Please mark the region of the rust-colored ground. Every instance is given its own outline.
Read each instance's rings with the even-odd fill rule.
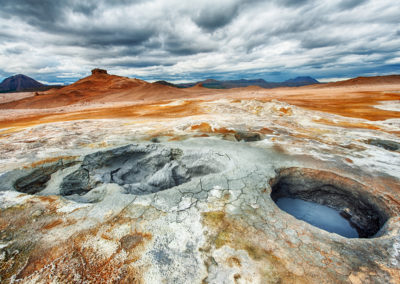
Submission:
[[[257,87],[240,88],[225,90],[208,89],[198,86],[186,89],[181,89],[135,79],[105,74],[96,74],[82,79],[73,84],[60,89],[53,89],[45,92],[0,104],[0,113],[7,110],[7,115],[3,115],[0,119],[0,128],[14,127],[19,128],[43,123],[87,119],[120,118],[138,118],[142,117],[157,118],[168,118],[181,117],[202,114],[203,110],[199,105],[202,101],[226,98],[234,100],[253,99],[264,101],[278,100],[309,109],[331,113],[349,117],[368,119],[372,121],[383,120],[391,118],[400,118],[400,112],[380,109],[373,107],[383,101],[400,100],[400,75],[365,78],[357,78],[342,82],[293,88],[264,89]],[[178,99],[186,99],[180,104],[165,105]],[[71,110],[67,108],[71,106],[75,107]]]
[[[284,97],[279,99],[288,103],[309,109],[314,110],[327,112],[344,116],[367,119],[372,121],[383,120],[390,118],[400,118],[400,112],[390,111],[375,108],[374,106],[379,104],[379,102],[383,101],[400,100],[400,93],[381,91],[377,90],[365,91],[350,90],[347,88],[338,87],[327,90],[315,89],[308,94],[302,94]],[[400,84],[397,88],[400,89]]]
[[[35,115],[27,117],[21,117],[16,119],[12,119],[0,121],[0,128],[12,127],[13,128],[22,128],[43,123],[47,123],[63,121],[68,121],[90,119],[105,119],[128,118],[171,118],[188,116],[201,114],[201,111],[198,106],[198,101],[186,101],[179,105],[160,106],[159,104],[151,103],[146,104],[146,103],[122,107],[114,107],[94,109],[87,109],[80,111],[75,111],[70,113]]]

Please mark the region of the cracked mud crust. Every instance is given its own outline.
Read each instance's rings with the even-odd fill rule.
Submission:
[[[0,132],[0,283],[131,283],[396,283],[400,277],[400,222],[399,153],[390,141],[400,143],[396,135],[397,121],[368,122],[309,111],[280,102],[263,102],[258,100],[216,101],[198,103],[201,114],[190,118],[122,120],[118,119],[57,122]],[[273,201],[275,192],[295,194],[337,207],[345,206],[368,238],[350,239],[318,229],[280,210]]]

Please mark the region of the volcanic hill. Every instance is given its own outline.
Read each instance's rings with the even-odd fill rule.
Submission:
[[[7,78],[3,80],[0,84],[0,92],[16,92],[30,90],[37,89],[45,86],[45,85],[27,76],[22,74],[18,74]]]
[[[2,105],[1,104],[0,108],[50,108],[70,105],[78,103],[97,103],[114,102],[145,101],[168,99],[172,98],[185,97],[187,93],[172,87],[156,84],[149,83],[139,79],[135,79],[114,75],[109,75],[106,70],[94,69],[91,75],[79,80],[72,84],[59,89],[52,89],[48,91],[37,93],[35,97],[32,97]]]

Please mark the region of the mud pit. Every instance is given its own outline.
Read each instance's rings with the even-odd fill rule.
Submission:
[[[41,166],[33,170],[31,173],[16,180],[14,184],[14,188],[18,191],[24,193],[31,194],[35,194],[43,190],[46,186],[51,177],[52,174],[60,170],[73,166],[77,162],[70,162],[64,163],[62,160],[50,166]]]
[[[137,146],[131,146],[123,147],[103,152],[99,152],[86,156],[80,168],[76,171],[64,178],[61,187],[61,195],[82,194],[89,191],[100,184],[107,183],[115,183],[124,187],[127,192],[131,194],[140,195],[158,192],[184,183],[188,181],[193,177],[206,175],[212,173],[217,173],[223,168],[223,164],[215,159],[217,157],[200,157],[193,154],[188,154],[184,155],[182,150],[167,148],[156,145],[148,145],[143,147]]]
[[[351,224],[336,210],[323,205],[295,198],[282,197],[277,199],[276,203],[280,209],[296,217],[297,219],[302,220],[314,226],[324,230],[332,233],[336,233],[342,236],[349,238],[358,238],[359,236],[357,230],[351,226]]]
[[[75,195],[83,195],[103,184],[117,184],[123,187],[128,194],[141,195],[154,193],[186,183],[194,177],[199,177],[219,172],[224,169],[225,158],[212,153],[205,154],[191,152],[185,153],[180,148],[169,148],[161,145],[149,144],[147,145],[131,145],[93,153],[85,156],[79,168],[71,173],[64,176],[59,186],[59,194],[64,196]],[[14,188],[19,192],[31,194],[39,193],[46,188],[52,174],[77,164],[77,162],[71,162],[66,164],[58,162],[58,163],[33,169],[30,173],[17,179],[14,184]]]
[[[358,237],[351,232],[351,228],[337,228],[334,230],[335,225],[320,219],[332,217],[335,212],[331,211],[324,215],[324,212],[333,209],[349,222],[350,226],[356,230],[360,238],[373,238],[380,230],[388,219],[388,211],[383,203],[363,189],[363,185],[353,180],[329,172],[310,169],[296,168],[281,169],[276,177],[271,182],[272,191],[270,196],[278,206],[290,214],[313,225],[331,232],[335,232],[347,237]],[[297,212],[290,206],[296,206],[296,200],[302,200],[304,204],[300,204]],[[334,222],[341,222],[340,218],[335,217]],[[299,212],[306,209],[307,213]],[[303,214],[313,215],[307,217]],[[290,199],[289,205],[286,199]],[[348,225],[342,223],[343,227]],[[309,210],[317,210],[312,212]]]

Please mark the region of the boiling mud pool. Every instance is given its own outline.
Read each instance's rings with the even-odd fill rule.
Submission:
[[[338,211],[323,205],[299,199],[290,198],[286,197],[283,197],[276,200],[276,203],[280,209],[292,215],[298,219],[305,221],[314,226],[332,233],[336,233],[342,236],[349,238],[358,238],[359,236],[356,229],[352,227],[348,221],[340,215]]]

